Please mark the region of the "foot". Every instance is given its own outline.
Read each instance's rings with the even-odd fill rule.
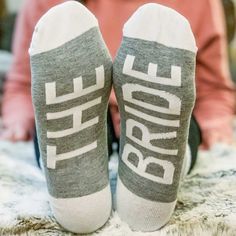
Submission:
[[[111,88],[111,72],[112,62],[101,35],[96,18],[82,5],[74,1],[69,1],[55,7],[48,11],[39,21],[34,32],[30,49],[32,78],[32,92],[33,102],[36,118],[36,124],[41,156],[43,160],[52,210],[57,221],[67,230],[77,233],[89,233],[101,227],[109,218],[111,210],[111,195],[108,178],[108,166],[107,133],[106,121],[108,101]]]
[[[194,82],[196,49],[195,42],[189,23],[184,17],[173,10],[157,4],[146,4],[137,10],[124,26],[123,33],[123,40],[113,66],[113,81],[121,116],[121,139],[119,173],[117,189],[117,211],[121,218],[130,225],[133,230],[142,231],[154,231],[166,224],[169,220],[175,207],[177,194],[184,157],[186,149],[191,114],[195,100],[195,86]]]

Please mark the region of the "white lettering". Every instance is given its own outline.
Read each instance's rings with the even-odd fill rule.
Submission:
[[[142,86],[143,85],[133,84],[126,84],[122,86],[123,96],[124,96],[124,100],[139,106],[144,107],[149,110],[158,112],[168,114],[180,115],[181,107],[181,103],[180,99],[176,96],[167,92]],[[133,96],[134,92],[141,92],[149,94],[163,98],[167,101],[169,105],[168,108],[162,107],[155,105],[150,104],[134,98]]]
[[[96,148],[97,148],[97,141],[96,141],[92,143],[76,150],[67,153],[57,154],[56,155],[57,149],[57,147],[55,146],[51,146],[47,145],[47,167],[51,169],[55,169],[56,167],[56,162],[64,160],[73,158],[79,156],[88,152]]]
[[[47,138],[51,139],[54,138],[61,138],[81,131],[98,123],[99,121],[99,115],[85,122],[82,122],[82,116],[84,111],[88,109],[97,105],[101,104],[102,96],[91,101],[85,103],[79,106],[71,108],[67,110],[56,112],[48,113],[46,114],[47,120],[55,120],[63,118],[72,115],[73,119],[73,123],[72,128],[56,131],[47,131]],[[77,78],[73,79],[73,84],[74,90],[72,93],[60,96],[56,96],[56,82],[47,83],[45,84],[46,102],[47,105],[55,104],[59,104],[91,93],[96,91],[104,87],[105,81],[104,67],[103,65],[95,69],[96,73],[96,84],[83,89],[83,80],[81,76]],[[69,159],[79,156],[97,148],[97,140],[89,144],[72,151],[65,153],[57,154],[57,146],[53,146],[47,145],[47,167],[51,169],[55,169],[58,161]]]
[[[123,152],[122,159],[127,166],[136,173],[141,176],[148,179],[162,184],[171,185],[173,182],[174,173],[175,169],[173,164],[171,162],[164,160],[160,160],[156,158],[152,157],[148,157],[144,158],[141,152],[130,144],[125,144]],[[146,172],[149,164],[154,164],[158,165],[163,168],[163,177],[160,177]],[[134,153],[138,158],[138,165],[137,167],[132,163],[128,160],[130,154]]]
[[[99,122],[99,118],[98,116],[83,123],[82,122],[82,114],[85,110],[101,103],[101,97],[100,97],[96,99],[79,106],[78,106],[64,111],[52,113],[47,113],[47,120],[52,120],[61,118],[66,117],[70,115],[73,115],[73,127],[65,130],[50,132],[49,130],[47,133],[47,137],[50,138],[59,138],[67,136],[78,132],[82,130],[98,123]]]
[[[136,143],[143,147],[153,151],[161,154],[172,155],[176,155],[178,154],[178,150],[176,149],[166,149],[155,146],[154,147],[151,143],[152,140],[165,139],[170,139],[178,137],[176,132],[158,133],[150,133],[147,127],[144,125],[138,122],[131,119],[128,119],[126,122],[126,136]],[[141,139],[139,139],[133,135],[134,128],[138,128],[142,133],[142,135]]]
[[[104,66],[101,66],[95,69],[96,73],[96,84],[84,89],[83,88],[83,81],[82,76],[81,76],[77,78],[73,79],[73,82],[74,92],[72,93],[60,96],[56,96],[56,82],[52,82],[48,83],[45,84],[46,96],[46,104],[48,105],[52,104],[56,104],[64,102],[83,96],[103,88],[105,83]]]
[[[157,76],[158,66],[158,65],[151,63],[149,63],[148,70],[148,74],[146,74],[142,72],[134,70],[133,69],[133,65],[135,60],[135,56],[127,55],[127,57],[126,57],[123,69],[123,73],[126,75],[128,75],[136,78],[142,80],[165,85],[175,86],[180,87],[181,85],[181,67],[177,66],[171,66],[171,78],[159,77]]]

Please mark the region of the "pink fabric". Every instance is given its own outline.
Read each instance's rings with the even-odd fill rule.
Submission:
[[[33,31],[35,26],[37,22],[44,13],[49,9],[57,4],[64,2],[63,0],[49,0],[51,1],[43,0],[26,0],[20,13],[18,17],[15,29],[13,46],[13,50],[14,56],[13,63],[9,72],[7,76],[7,80],[5,84],[5,89],[4,93],[2,109],[3,123],[5,127],[13,126],[17,123],[21,124],[25,129],[30,130],[34,130],[34,114],[32,105],[31,94],[31,81],[30,64],[28,50],[30,44]]]
[[[222,6],[219,0],[190,1],[188,0],[155,0],[151,1],[174,8],[187,18],[190,23],[195,36],[198,48],[196,77],[197,97],[194,114],[200,125],[202,132],[204,145],[207,147],[217,141],[222,140],[226,142],[231,140],[232,136],[232,131],[231,124],[234,112],[234,102],[235,98],[233,85],[230,78],[227,60],[225,29],[223,18]],[[42,14],[54,5],[64,1],[58,0],[26,0],[24,6],[18,19],[13,47],[14,51],[14,62],[8,76],[5,91],[3,106],[3,121],[5,126],[9,126],[15,122],[21,122],[27,129],[31,129],[34,125],[34,116],[31,102],[30,87],[30,67],[29,63],[28,50],[34,26]],[[126,0],[87,0],[86,5],[98,18],[102,33],[113,58],[121,42],[123,25],[128,18],[139,6],[150,1],[146,0],[134,0],[130,1]],[[118,124],[120,119],[113,115],[113,119],[118,135],[119,131]]]

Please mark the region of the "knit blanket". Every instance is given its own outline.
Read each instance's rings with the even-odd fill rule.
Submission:
[[[175,212],[170,221],[167,225],[158,231],[150,233],[132,232],[126,224],[120,220],[116,212],[113,212],[111,217],[104,227],[90,235],[111,236],[187,236],[236,236],[236,149],[233,147],[228,147],[218,144],[209,152],[201,152],[195,168],[190,175],[188,175],[181,185]],[[48,202],[45,180],[43,174],[36,166],[32,143],[16,143],[0,142],[0,235],[26,235],[35,236],[42,235],[46,236],[75,235],[66,231],[59,226],[52,215]]]

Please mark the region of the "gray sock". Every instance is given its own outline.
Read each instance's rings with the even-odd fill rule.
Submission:
[[[131,226],[132,230],[153,231],[158,229],[168,222],[175,206],[181,171],[187,143],[190,119],[195,99],[195,87],[194,83],[196,47],[194,38],[189,24],[185,18],[173,10],[157,4],[146,4],[137,10],[124,26],[124,37],[117,56],[113,65],[113,81],[121,116],[121,129],[119,173],[117,189],[117,211],[121,218]]]
[[[74,1],[68,1],[49,10],[40,20],[35,29],[30,50],[31,60],[33,105],[35,110],[37,131],[41,156],[43,160],[52,210],[58,222],[68,230],[79,233],[86,233],[94,231],[103,225],[110,216],[111,206],[111,196],[108,178],[108,166],[107,133],[106,121],[108,101],[111,87],[111,74],[112,62],[99,30],[96,18],[82,5]]]

